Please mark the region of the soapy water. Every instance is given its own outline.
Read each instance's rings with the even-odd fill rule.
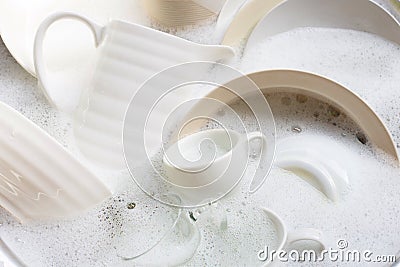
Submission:
[[[3,210],[1,212],[1,237],[17,254],[23,261],[31,266],[71,266],[98,265],[103,266],[132,264],[122,259],[141,254],[159,242],[170,230],[177,217],[177,210],[157,203],[138,190],[121,192],[79,218],[60,220],[49,222],[37,222],[22,226]],[[176,234],[166,240],[170,241],[159,244],[156,251],[159,261],[168,261],[168,252],[187,239]],[[186,249],[181,251],[181,255],[174,255],[173,260],[179,262],[181,257],[184,263],[191,255],[187,256],[192,241],[194,250],[197,246],[195,238],[186,242]],[[148,257],[142,257],[140,262],[152,263]],[[135,205],[132,209],[131,200],[135,200]]]
[[[227,232],[217,229],[199,216],[198,223],[202,237],[199,248],[188,266],[209,265],[257,265],[257,249],[262,249],[266,245],[275,246],[277,242],[272,224],[261,215],[260,205],[275,210],[291,228],[310,227],[321,229],[334,240],[343,238],[348,241],[350,249],[368,249],[377,254],[394,254],[400,249],[400,227],[398,194],[400,187],[399,170],[392,166],[390,159],[382,158],[376,159],[370,148],[359,142],[360,129],[340,111],[309,97],[292,94],[272,94],[268,98],[276,120],[278,138],[296,135],[318,134],[328,136],[337,142],[344,144],[358,155],[354,162],[358,175],[350,179],[350,187],[335,204],[302,179],[289,172],[274,168],[263,186],[256,194],[249,196],[244,191],[245,185],[238,189],[238,194],[221,201],[221,205],[227,213],[228,221]],[[0,210],[0,236],[29,266],[120,265],[132,266],[132,262],[124,262],[117,256],[118,252],[139,252],[161,238],[171,225],[177,211],[162,205],[149,198],[133,185],[127,173],[110,173],[91,167],[116,192],[115,196],[80,217],[50,222],[37,222],[22,226],[4,210]],[[373,35],[344,30],[316,29],[299,29],[270,38],[245,55],[242,70],[277,68],[294,68],[323,74],[343,84],[363,96],[384,119],[398,144],[400,140],[400,99],[398,89],[400,78],[400,48]],[[1,82],[0,99],[15,108],[48,132],[87,164],[75,147],[69,118],[51,108],[36,87],[36,81],[20,69],[4,48],[0,47],[0,77]],[[250,125],[252,118],[237,103],[237,110]],[[167,254],[164,249],[159,249],[156,255],[161,258]],[[185,249],[176,252],[185,259]],[[255,165],[250,163],[247,172],[252,172]],[[127,208],[130,202],[137,204],[133,209]],[[124,233],[131,234],[131,238],[124,238]],[[187,249],[197,245],[188,243]],[[256,145],[253,158],[257,158]],[[192,39],[197,35],[194,29]],[[333,267],[339,263],[330,263]]]
[[[295,69],[315,73],[329,78],[343,85],[362,97],[382,119],[394,137],[395,143],[400,144],[400,133],[399,122],[400,116],[399,93],[399,85],[400,75],[399,71],[400,61],[400,46],[385,40],[375,35],[348,30],[316,28],[301,28],[269,38],[245,52],[240,68],[247,73],[261,70],[276,69]],[[292,46],[295,40],[296,46]]]
[[[221,205],[227,208],[228,217],[233,212],[241,218],[252,215],[264,206],[276,211],[280,214],[291,229],[313,227],[323,231],[329,241],[328,246],[337,249],[336,241],[343,237],[349,242],[350,248],[360,250],[369,249],[375,253],[395,254],[400,246],[400,242],[397,233],[400,228],[399,219],[394,212],[400,207],[396,200],[394,187],[400,178],[398,168],[390,166],[394,163],[370,146],[361,143],[356,136],[360,131],[353,121],[331,103],[325,103],[308,96],[289,93],[271,93],[266,96],[276,119],[277,135],[282,138],[300,136],[315,141],[313,149],[319,151],[321,146],[330,153],[326,158],[344,158],[337,151],[348,150],[346,157],[353,160],[346,165],[350,167],[350,183],[348,189],[341,191],[337,202],[332,202],[321,192],[293,173],[275,167],[261,189],[253,195],[246,194],[246,186],[242,186],[238,193],[221,201]],[[261,214],[255,224],[247,224],[247,217],[241,223],[254,226],[236,232],[236,236],[231,231],[229,241],[224,239],[227,232],[221,233],[209,227],[203,227],[199,229],[207,239],[202,241],[197,253],[188,265],[193,266],[217,263],[221,265],[227,264],[255,266],[255,252],[249,248],[249,244],[264,245],[276,250],[277,242],[274,226],[265,224],[264,234],[256,231],[257,227],[263,226]],[[250,128],[252,120],[248,108],[241,100],[231,106],[243,118]],[[293,123],[301,125],[302,132],[291,130]],[[330,142],[322,142],[314,135],[327,137]],[[247,173],[254,172],[254,164],[249,164]],[[220,118],[229,126],[229,118]],[[328,263],[323,266],[336,266],[337,263]],[[208,124],[205,128],[216,127],[216,125]],[[230,217],[227,222],[237,223]],[[268,235],[268,241],[261,239]],[[219,245],[222,239],[224,246]],[[350,267],[355,263],[348,263]],[[388,198],[383,200],[383,195]]]
[[[216,86],[209,86],[213,84],[221,85],[238,77],[243,77],[239,83],[231,83],[226,86],[230,92],[246,101],[254,115],[257,132],[251,138],[263,138],[263,147],[274,147],[275,139],[275,127],[271,111],[268,104],[257,86],[249,79],[235,69],[223,64],[204,62],[192,62],[174,66],[156,74],[150,79],[146,81],[132,99],[127,110],[124,123],[123,140],[126,162],[133,179],[137,185],[150,196],[163,203],[186,208],[191,207],[197,207],[220,199],[232,189],[240,180],[248,161],[238,151],[247,149],[247,140],[226,129],[195,135],[176,144],[176,139],[198,130],[198,124],[205,120],[211,120],[218,124],[218,120],[211,113],[226,105],[224,102],[202,97],[198,98],[199,93],[203,96]],[[264,149],[260,161],[260,165],[253,177],[247,177],[253,181],[248,190],[257,190],[267,176],[273,160],[273,149],[268,150]],[[151,169],[155,165],[151,160],[154,151],[161,149],[165,155],[164,162],[171,167],[165,169],[169,178],[160,174],[158,178]],[[160,196],[164,195],[162,183],[167,183],[168,192],[174,190],[181,193],[181,202],[176,204],[160,200]],[[229,148],[238,146],[222,160],[214,163],[215,153],[214,142]],[[186,159],[181,146],[185,146],[185,150],[200,148],[201,158],[195,161]],[[236,130],[242,124],[238,118],[236,127],[229,130]],[[192,90],[193,94],[185,97],[186,90]],[[248,99],[247,95],[257,95]],[[213,177],[203,177],[212,173]],[[168,102],[164,99],[172,97]],[[191,177],[186,176],[190,171]],[[206,149],[209,144],[211,149]],[[234,113],[231,118],[236,117]],[[248,129],[241,127],[244,131]],[[145,129],[140,131],[136,129]]]
[[[316,227],[323,230],[334,240],[345,237],[354,249],[368,248],[379,253],[394,253],[393,248],[399,246],[395,233],[399,230],[394,211],[396,207],[389,199],[385,206],[394,209],[382,210],[381,194],[395,187],[398,177],[398,170],[392,170],[384,164],[380,165],[371,156],[354,158],[355,167],[360,173],[356,179],[352,176],[350,190],[340,197],[339,203],[332,203],[320,192],[292,173],[275,168],[262,188],[254,195],[249,196],[244,185],[234,194],[221,201],[220,213],[226,212],[227,220],[227,229],[222,229],[210,222],[208,214],[201,214],[196,220],[202,236],[200,246],[189,266],[227,264],[254,266],[258,264],[257,251],[267,245],[274,249],[278,243],[274,226],[262,213],[260,207],[265,206],[276,210],[292,228],[303,227]],[[1,216],[8,219],[3,223],[2,237],[18,251],[24,251],[22,259],[28,259],[34,267],[51,263],[56,265],[73,264],[93,264],[97,265],[130,264],[121,260],[118,255],[137,254],[145,244],[152,244],[158,241],[170,227],[176,212],[154,202],[139,191],[132,189],[132,191],[118,194],[98,208],[82,217],[72,220],[26,226],[6,223],[12,220],[9,216]],[[331,138],[352,147],[353,151],[362,151],[365,156],[370,154],[371,148],[360,143],[356,138],[354,129],[358,130],[353,122],[331,104],[323,103],[310,97],[287,93],[277,93],[266,96],[275,115],[279,136],[311,135],[312,133],[324,135],[330,134]],[[185,248],[173,253],[173,262],[183,262],[192,256],[184,253],[192,250],[197,246],[197,242],[184,243],[186,237],[182,237]],[[248,127],[254,126],[254,122],[246,105],[239,101],[230,106],[243,118]],[[168,243],[163,247],[156,248],[156,256],[165,260],[171,256],[171,247],[176,248],[175,244]],[[297,116],[296,122],[302,129],[301,133],[291,131],[292,121],[287,120]],[[227,125],[232,121],[223,110],[218,112],[221,122]],[[42,249],[40,260],[34,261],[37,251],[32,249],[31,243]],[[381,220],[384,215],[390,222],[375,224],[375,220]],[[249,165],[248,173],[254,171],[255,161]],[[136,205],[133,209],[127,206],[133,199]],[[214,128],[218,126],[209,124],[204,128]],[[336,118],[335,122],[326,122],[332,117]],[[375,233],[371,236],[364,236],[371,231]],[[140,217],[136,217],[131,211],[136,211]],[[371,187],[377,194],[371,195]],[[282,105],[282,100],[291,105]],[[319,116],[315,117],[315,110],[319,112]],[[365,169],[364,164],[371,167]],[[378,186],[380,182],[385,188]],[[381,173],[382,167],[386,173]],[[161,209],[154,215],[156,209]],[[357,233],[357,237],[350,234]],[[332,153],[336,152],[333,146]],[[382,244],[376,240],[382,240]]]
[[[222,40],[223,32],[215,32],[217,18],[213,16],[209,18],[201,21],[200,21],[195,25],[189,25],[183,26],[176,28],[163,25],[153,20],[152,19],[150,23],[151,27],[164,32],[176,35],[177,36],[191,41],[203,44],[219,44]]]

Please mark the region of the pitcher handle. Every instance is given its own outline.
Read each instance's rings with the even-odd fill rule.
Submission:
[[[104,27],[95,23],[91,21],[87,18],[78,14],[70,12],[58,12],[51,15],[44,20],[39,27],[36,33],[34,41],[34,49],[33,53],[34,65],[39,85],[48,101],[49,101],[51,105],[58,109],[60,109],[55,98],[52,93],[50,83],[49,85],[46,69],[46,65],[44,61],[43,54],[43,42],[47,31],[51,25],[57,21],[64,19],[73,19],[83,23],[83,24],[87,25],[93,34],[95,43],[94,44],[96,48],[102,42]]]

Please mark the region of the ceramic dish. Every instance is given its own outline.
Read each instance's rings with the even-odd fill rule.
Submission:
[[[376,113],[370,108],[368,104],[350,90],[335,82],[319,75],[295,70],[269,70],[248,74],[248,77],[265,93],[272,89],[276,90],[280,88],[291,88],[281,90],[289,90],[294,92],[312,96],[316,98],[328,100],[334,103],[346,113],[352,119],[357,123],[368,139],[373,145],[387,153],[397,160],[399,159],[396,147],[390,133],[385,125]],[[218,88],[206,96],[207,98],[216,99],[227,104],[237,96],[221,88]],[[185,134],[192,132],[196,132],[203,125],[197,125],[193,124],[192,128],[187,128]]]
[[[320,27],[343,28],[369,32],[379,35],[389,40],[400,43],[400,28],[398,23],[394,17],[380,6],[372,1],[368,0],[358,0],[352,1],[340,0],[336,1],[324,0],[288,0],[284,1],[280,0],[267,1],[261,0],[253,0],[247,4],[238,12],[227,30],[223,39],[222,44],[227,45],[242,45],[250,34],[247,46],[253,46],[266,37],[299,27]]]
[[[236,13],[244,6],[247,1],[248,0],[226,0],[226,1],[219,14],[217,21],[216,28],[216,32],[219,33],[224,33],[231,22],[235,16]]]
[[[208,101],[204,96],[218,85],[222,85],[239,77],[243,77],[242,73],[226,65],[208,62],[191,62],[177,65],[164,70],[146,81],[132,99],[125,116],[123,132],[123,144],[124,154],[131,176],[138,186],[151,197],[163,203],[173,206],[196,208],[213,203],[223,198],[235,189],[242,179],[249,156],[247,149],[247,136],[256,142],[262,141],[258,147],[263,150],[256,162],[259,167],[252,176],[246,176],[246,185],[248,192],[253,193],[261,187],[269,172],[273,161],[275,144],[275,126],[272,113],[267,102],[259,90],[250,79],[241,80],[241,83],[226,85],[237,95],[244,95],[252,93],[260,97],[248,99],[248,105],[253,107],[254,115],[260,122],[247,130],[245,124],[240,127],[228,127],[222,132],[218,130],[206,132],[204,128],[197,128],[192,132],[187,133],[186,129],[199,121],[215,122],[219,120],[209,111],[222,109],[228,105],[217,101]],[[181,175],[187,178],[177,177],[164,178],[163,172],[156,165],[161,167],[164,154],[175,147],[177,141],[179,146],[186,144],[192,147],[193,141],[201,143],[194,146],[220,143],[223,147],[218,151],[223,154],[228,141],[227,134],[232,137],[231,145],[235,148],[220,158],[215,158],[216,165],[207,163],[209,171],[214,174],[223,172],[231,157],[233,165],[228,168],[229,175],[222,175],[220,179],[215,180],[206,178],[199,172],[197,176],[190,178],[182,172],[168,164],[167,171],[171,176]],[[173,191],[176,195],[179,186],[186,192],[182,203],[165,203],[159,196]],[[178,149],[190,153],[196,153],[196,147],[188,148],[183,147]],[[189,136],[180,144],[179,140],[187,135],[200,132],[196,135]],[[192,179],[193,184],[183,180]],[[259,132],[252,136],[250,132]],[[191,167],[197,167],[194,161]],[[200,168],[206,166],[200,163]],[[173,155],[177,154],[175,148]],[[236,121],[240,124],[240,118]]]
[[[121,169],[125,168],[122,145],[122,131],[125,112],[131,99],[142,83],[153,75],[166,68],[181,63],[193,61],[213,61],[229,59],[235,55],[232,48],[225,46],[197,44],[169,34],[136,24],[112,19],[106,26],[101,26],[87,18],[74,13],[60,12],[49,16],[40,26],[35,39],[34,51],[35,63],[39,82],[50,103],[58,109],[75,115],[74,133],[80,150],[90,159],[108,168]],[[71,97],[71,91],[60,92],[59,83],[53,76],[49,75],[43,57],[43,44],[47,31],[52,24],[61,19],[73,19],[89,27],[95,40],[93,47],[99,47],[99,53],[97,57],[97,64],[89,86],[85,88],[81,88],[75,98]]]
[[[15,254],[1,238],[0,240],[0,265],[3,267],[18,267],[25,266],[25,265]]]
[[[266,14],[259,22],[252,32],[247,43],[247,47],[252,47],[269,36],[284,32],[299,27],[318,27],[341,28],[367,32],[378,35],[396,43],[400,44],[400,26],[394,17],[380,6],[372,1],[368,0],[356,0],[352,1],[340,0],[333,1],[327,0],[287,0]],[[290,20],[286,19],[289,15]]]
[[[195,24],[201,21],[217,15],[220,11],[226,0],[143,0],[143,6],[146,8],[148,15],[164,26],[173,27],[177,27]]]
[[[223,39],[221,43],[226,45],[235,46],[241,45],[247,38],[252,30],[259,21],[264,15],[275,7],[279,5],[284,0],[273,0],[269,1],[261,0],[253,0],[248,2],[235,14],[224,35]]]
[[[111,194],[99,179],[70,154],[56,141],[36,125],[8,106],[0,102],[0,124],[1,128],[0,137],[0,147],[3,152],[0,161],[0,205],[10,212],[21,221],[71,216],[87,209],[100,202]]]
[[[294,173],[319,189],[332,201],[337,201],[340,196],[346,191],[349,185],[350,178],[353,177],[352,170],[352,166],[348,163],[356,164],[356,157],[352,157],[353,153],[344,146],[328,137],[324,136],[307,134],[305,135],[293,136],[279,139],[277,143],[277,151],[274,165]]]
[[[240,181],[245,172],[249,154],[249,142],[255,139],[261,140],[261,160],[266,161],[266,152],[268,140],[261,132],[254,132],[243,135],[236,132],[223,129],[213,129],[200,132],[187,136],[170,146],[164,155],[163,160],[167,180],[175,186],[174,193],[180,196],[185,206],[197,206],[205,203],[219,194],[226,192],[230,192]]]

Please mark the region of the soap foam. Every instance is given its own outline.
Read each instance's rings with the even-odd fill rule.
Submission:
[[[247,73],[255,71],[271,69],[294,69],[316,73],[329,78],[343,85],[359,95],[373,108],[386,124],[393,136],[396,143],[400,144],[400,130],[398,122],[400,118],[399,91],[400,74],[399,70],[400,62],[400,46],[385,40],[376,35],[349,30],[316,28],[300,28],[268,38],[256,46],[248,49],[243,58],[241,69]],[[295,40],[296,46],[292,46]]]
[[[218,44],[221,42],[223,33],[219,32],[215,32],[216,23],[217,21],[215,17],[211,17],[204,20],[195,25],[190,25],[182,26],[178,28],[174,28],[165,26],[153,21],[151,25],[154,28],[161,31],[172,34],[185,39],[202,44]]]
[[[261,214],[256,222],[247,223],[255,212],[260,212],[261,207],[267,207],[275,211],[283,218],[289,229],[306,228],[312,227],[323,231],[330,247],[337,249],[337,240],[344,239],[349,242],[349,248],[362,251],[368,249],[377,254],[395,254],[400,246],[400,241],[397,234],[400,229],[395,211],[400,207],[395,195],[399,180],[399,170],[391,158],[379,151],[375,151],[368,143],[364,144],[356,137],[362,132],[350,118],[333,104],[295,93],[275,93],[266,94],[275,118],[278,138],[299,136],[299,140],[309,139],[315,141],[312,149],[320,152],[322,145],[329,155],[326,160],[337,158],[339,162],[343,158],[338,152],[346,148],[349,152],[346,156],[351,159],[345,164],[350,174],[349,188],[340,192],[338,202],[332,202],[320,191],[293,173],[274,167],[262,188],[255,195],[249,195],[246,191],[249,177],[255,172],[256,160],[251,161],[239,194],[235,194],[221,201],[221,205],[226,207],[227,213],[236,212],[236,216],[243,219],[241,224],[249,226],[236,232],[240,238],[231,233],[230,239],[209,227],[200,228],[206,239],[202,241],[199,251],[189,265],[194,266],[217,263],[230,265],[253,266],[258,252],[250,249],[249,244],[258,244],[260,250],[263,244],[271,249],[276,249],[278,240],[273,236],[275,226],[261,223],[265,219]],[[230,105],[242,118],[246,118],[245,125],[250,128],[256,124],[243,100]],[[221,117],[220,121],[229,129],[235,123],[234,118]],[[254,230],[262,226],[269,241],[262,240],[265,235]],[[315,135],[330,138],[329,143],[320,138],[314,138]],[[337,263],[327,262],[323,266],[336,266]],[[214,128],[218,125],[209,124],[204,128]],[[221,238],[225,241],[222,247]],[[355,263],[348,263],[350,267]],[[302,266],[308,265],[302,262]]]
[[[348,240],[350,249],[369,249],[375,253],[393,254],[400,249],[400,229],[398,193],[400,189],[399,170],[393,167],[389,159],[377,159],[369,146],[362,145],[356,136],[360,129],[341,112],[336,118],[337,110],[329,108],[332,103],[321,103],[309,97],[305,103],[294,94],[276,94],[268,96],[276,119],[278,137],[311,133],[325,135],[357,152],[362,165],[354,166],[360,173],[350,180],[351,189],[335,203],[330,202],[325,196],[300,178],[289,172],[274,168],[262,188],[254,195],[249,196],[242,186],[238,194],[222,201],[221,205],[228,215],[228,234],[221,233],[208,223],[199,221],[203,236],[199,249],[189,265],[232,265],[257,263],[256,249],[265,245],[276,246],[277,242],[272,224],[263,215],[257,220],[260,206],[271,208],[283,217],[289,228],[314,227],[322,230],[334,240],[341,238]],[[100,178],[117,191],[114,196],[80,217],[49,222],[36,222],[21,226],[5,210],[0,210],[0,235],[11,248],[30,266],[64,266],[131,265],[131,262],[123,262],[117,255],[130,251],[134,254],[154,244],[169,228],[177,211],[160,204],[141,192],[132,182],[127,172],[113,173],[102,171],[90,165]],[[242,69],[248,71],[260,69],[283,68],[293,68],[320,73],[336,80],[363,96],[384,119],[398,144],[400,140],[399,118],[400,114],[400,99],[398,89],[400,77],[400,47],[373,35],[345,30],[319,29],[299,29],[269,38],[245,55]],[[87,164],[74,145],[70,118],[51,108],[37,88],[35,80],[21,69],[4,48],[0,45],[0,79],[1,83],[0,100],[15,108],[49,133]],[[209,25],[205,27],[202,35],[195,29],[188,29],[185,37],[205,43]],[[250,128],[255,126],[251,116],[238,104],[238,112],[243,115]],[[248,172],[254,171],[255,161],[250,164]],[[127,208],[130,202],[137,204],[134,209]],[[160,257],[165,254],[160,250]]]

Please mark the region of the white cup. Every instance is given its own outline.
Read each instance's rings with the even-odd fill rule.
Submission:
[[[255,139],[261,139],[262,143],[260,161],[264,158],[267,141],[265,136],[260,132],[252,132],[247,134],[241,134],[235,131],[220,129],[214,129],[199,132],[186,136],[168,148],[163,158],[165,174],[165,179],[172,184],[175,185],[176,193],[180,195],[185,205],[192,205],[204,204],[211,200],[217,200],[228,193],[239,183],[245,172],[248,164],[249,142]]]

